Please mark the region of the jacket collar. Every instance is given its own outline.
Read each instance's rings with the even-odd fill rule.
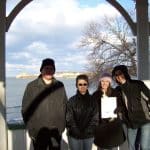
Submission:
[[[48,85],[47,85],[45,84],[41,76],[39,76],[38,79],[38,84],[39,86],[43,86],[47,87],[48,86],[48,87],[54,85],[57,81],[53,76],[52,83]]]

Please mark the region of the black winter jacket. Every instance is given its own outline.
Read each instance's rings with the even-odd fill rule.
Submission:
[[[91,96],[88,91],[85,95],[81,95],[77,90],[77,94],[71,97],[68,102],[67,105],[67,112],[66,116],[67,126],[67,132],[68,136],[70,136],[78,139],[82,139],[89,138],[94,136],[94,132],[95,128],[98,124],[98,111],[97,106],[94,100],[92,100]]]
[[[148,97],[149,100],[148,100],[150,104],[150,91],[146,85],[142,81],[138,80],[127,80],[125,84],[121,85],[118,87],[116,88],[119,90],[124,94],[122,94],[123,98],[123,103],[125,117],[124,117],[126,125],[131,128],[137,128],[144,124],[148,122],[150,122],[150,120],[147,120],[145,116],[145,111],[141,104],[141,92],[143,92],[146,97]],[[127,103],[126,105],[126,101],[127,99]]]
[[[41,128],[56,129],[54,128],[58,129],[58,130],[60,134],[64,131],[65,127],[65,120],[66,108],[67,98],[64,86],[62,82],[58,81],[55,79],[53,79],[52,84],[48,85],[45,84],[41,77],[39,77],[33,81],[28,84],[25,90],[22,103],[22,113],[23,119],[27,129],[29,132],[30,137],[36,138],[36,137],[38,133]]]

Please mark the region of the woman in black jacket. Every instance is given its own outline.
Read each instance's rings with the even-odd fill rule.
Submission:
[[[93,94],[92,96],[94,100],[96,100],[98,106],[99,114],[99,124],[102,125],[102,123],[106,123],[106,124],[112,121],[113,119],[118,117],[117,114],[119,115],[120,114],[119,111],[121,108],[118,107],[122,105],[120,104],[121,100],[121,94],[115,89],[111,87],[111,85],[112,79],[110,74],[108,73],[103,73],[100,78],[99,80],[99,84],[97,89]],[[98,144],[102,146],[103,147],[99,148],[97,149],[100,150],[109,149],[109,150],[113,148],[113,145],[118,145],[116,144],[120,142],[120,139],[124,139],[124,137],[120,137],[121,133],[117,133],[117,130],[115,134],[115,135],[105,128],[103,131],[102,129],[100,133],[97,132],[96,135],[96,137],[99,137],[97,142],[99,141],[99,143]],[[104,101],[108,100],[106,99],[111,97],[113,99],[116,104],[116,106],[113,111],[115,113],[110,116],[106,113],[104,109],[105,109],[102,104],[102,100]],[[111,109],[112,108],[112,104],[110,102],[110,106],[109,103],[106,107]],[[109,137],[113,137],[112,139]]]
[[[66,123],[67,121],[67,131],[68,139],[70,150],[90,150],[92,149],[92,145],[94,138],[94,130],[98,123],[98,115],[97,106],[95,102],[95,101],[92,100],[91,96],[88,91],[88,84],[89,84],[87,75],[82,74],[82,75],[77,76],[76,80],[76,84],[77,92],[75,95],[70,98],[67,104]]]

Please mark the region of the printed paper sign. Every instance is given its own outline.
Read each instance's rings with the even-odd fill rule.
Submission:
[[[103,97],[101,100],[101,108],[102,118],[112,118],[117,117],[117,114],[114,114],[114,110],[116,109],[117,105],[116,97]]]

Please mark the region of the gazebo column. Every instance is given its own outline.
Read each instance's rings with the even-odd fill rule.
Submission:
[[[149,80],[150,78],[150,57],[149,40],[149,29],[148,12],[148,1],[146,0],[137,0],[136,7],[137,25],[137,71],[138,79],[143,80]]]
[[[6,14],[5,15],[6,11],[6,0],[1,0],[0,9],[0,150],[7,150],[7,136],[6,113],[6,93],[5,88],[6,90],[5,83],[5,32],[6,22],[5,18]]]

